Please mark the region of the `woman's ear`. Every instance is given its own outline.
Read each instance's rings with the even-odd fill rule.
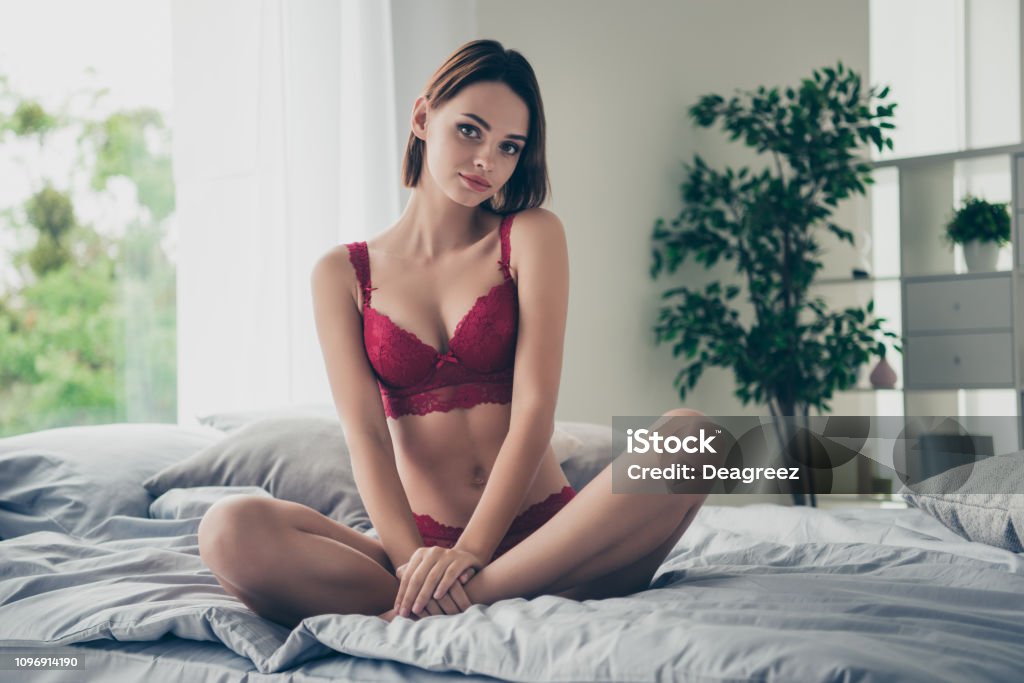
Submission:
[[[412,114],[411,125],[411,129],[414,135],[418,138],[425,141],[426,136],[427,114],[429,103],[425,96],[420,95],[415,101]]]

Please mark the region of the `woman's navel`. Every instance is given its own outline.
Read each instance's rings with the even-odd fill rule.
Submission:
[[[481,487],[485,486],[487,479],[487,471],[481,466],[478,465],[474,467],[472,478],[472,484],[475,486]]]

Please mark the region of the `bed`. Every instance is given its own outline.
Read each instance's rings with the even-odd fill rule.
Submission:
[[[1021,496],[1008,496],[984,518],[941,509],[941,496],[900,509],[800,508],[769,504],[739,506],[705,505],[646,590],[625,598],[579,602],[548,596],[475,607],[460,615],[387,622],[372,616],[326,614],[307,619],[293,631],[257,616],[220,587],[198,557],[196,530],[203,512],[218,498],[241,493],[282,497],[310,505],[364,533],[374,533],[356,496],[337,419],[325,414],[214,416],[201,427],[149,424],[117,424],[47,430],[0,440],[0,643],[4,654],[39,652],[79,656],[81,669],[22,672],[0,668],[0,680],[65,681],[314,681],[499,680],[532,681],[1018,681],[1024,668],[1024,551],[1020,546]],[[611,457],[610,428],[582,423],[558,423],[553,444],[574,487],[584,486]]]

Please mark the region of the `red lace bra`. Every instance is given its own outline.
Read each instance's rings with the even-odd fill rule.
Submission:
[[[514,215],[507,215],[500,224],[501,258],[498,263],[505,280],[479,297],[457,325],[444,353],[425,343],[415,334],[397,325],[386,315],[371,307],[371,279],[366,242],[346,243],[350,259],[356,271],[363,297],[363,336],[366,353],[377,378],[386,415],[395,418],[410,414],[423,415],[433,412],[446,412],[458,408],[469,408],[481,403],[511,403],[514,358],[518,326],[518,297],[516,285],[509,272],[509,234]]]

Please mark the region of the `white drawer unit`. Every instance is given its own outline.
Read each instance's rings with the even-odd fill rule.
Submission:
[[[973,278],[962,276],[946,279],[909,280],[905,283],[906,319],[906,333],[911,334],[919,332],[1006,329],[1012,329],[1013,313],[1011,303],[1012,282],[1010,272],[996,276]]]
[[[999,388],[1014,386],[1012,332],[936,335],[910,335],[904,341],[906,364],[906,388],[913,389]]]

